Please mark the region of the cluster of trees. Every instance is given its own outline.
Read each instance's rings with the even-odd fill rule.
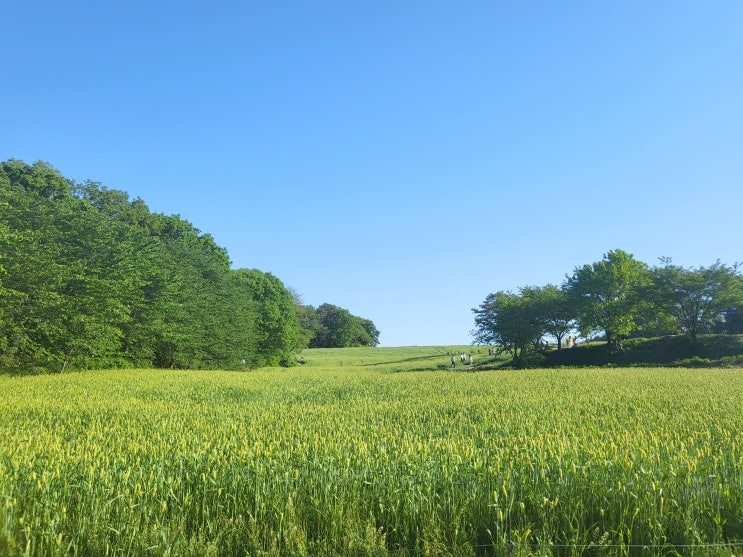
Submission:
[[[63,177],[57,170],[42,161],[30,165],[13,159],[0,163],[0,369],[7,371],[59,370],[67,367],[130,367],[236,368],[291,364],[295,359],[294,352],[308,346],[377,345],[379,333],[372,323],[328,304],[315,308],[304,306],[274,275],[253,269],[231,269],[227,251],[180,216],[152,213],[141,199],[130,200],[127,193],[90,181],[80,184]]]
[[[538,348],[545,338],[556,340],[558,350],[568,335],[579,335],[585,338],[603,337],[611,350],[622,351],[622,340],[634,336],[655,336],[685,333],[695,344],[702,333],[743,334],[743,281],[738,264],[730,266],[717,262],[708,267],[684,268],[673,264],[671,258],[660,258],[660,265],[652,268],[622,250],[606,253],[601,261],[575,269],[561,286],[523,287],[517,293],[501,291],[489,294],[481,305],[474,309],[476,327],[472,335],[478,343],[499,345],[513,357],[516,363],[523,361],[530,351]]]
[[[300,317],[300,322],[306,338],[306,345],[311,348],[323,348],[365,346],[376,346],[379,342],[379,332],[372,321],[353,315],[347,310],[325,302],[317,308],[300,305],[297,310]]]

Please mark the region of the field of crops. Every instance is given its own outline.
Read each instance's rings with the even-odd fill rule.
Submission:
[[[103,371],[29,377],[0,377],[0,556],[124,555],[161,556],[199,555],[397,555],[743,555],[743,372],[724,369],[604,369],[465,372],[465,365],[449,372],[447,348],[383,349],[307,350],[305,366],[247,372],[159,371]]]

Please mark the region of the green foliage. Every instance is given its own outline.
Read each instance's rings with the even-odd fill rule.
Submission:
[[[686,269],[673,265],[667,258],[665,266],[654,270],[654,284],[661,306],[667,309],[677,322],[680,328],[696,343],[699,334],[712,331],[715,325],[723,320],[724,312],[740,303],[743,294],[740,289],[740,277],[737,273],[737,266],[729,267],[718,262],[706,268]]]
[[[307,348],[316,334],[319,326],[316,309],[310,305],[304,305],[302,298],[297,292],[290,288],[288,289],[292,295],[295,311],[299,325],[299,331],[297,341],[297,349]]]
[[[678,367],[690,367],[694,368],[701,367],[712,367],[713,363],[712,361],[706,358],[702,358],[698,356],[691,357],[674,361],[671,365]]]
[[[620,250],[615,250],[606,254],[601,261],[575,269],[574,274],[567,279],[566,287],[569,298],[579,312],[578,322],[579,328],[585,337],[596,331],[603,331],[608,343],[618,350],[622,350],[622,341],[638,328],[638,318],[642,315],[645,303],[640,293],[644,287],[650,284],[650,275],[647,265],[634,259],[632,255]]]
[[[290,362],[290,351],[300,347],[298,319],[290,295],[277,278],[255,271],[232,271],[226,250],[178,215],[152,214],[141,199],[130,201],[126,192],[108,189],[97,182],[73,183],[46,163],[29,164],[12,160],[0,163],[0,371],[31,373],[100,367],[226,368],[233,369]]]
[[[525,287],[520,289],[518,294],[507,292],[501,292],[490,294],[478,309],[474,309],[476,328],[473,332],[477,343],[489,345],[497,345],[512,356],[514,367],[534,367],[543,364],[544,360],[541,354],[541,340],[544,335],[550,335],[557,339],[557,348],[561,349],[562,339],[572,330],[575,315],[564,291],[553,285],[542,287]]]
[[[725,356],[720,359],[720,365],[723,367],[743,367],[743,351],[742,353],[734,356]]]
[[[514,364],[520,367],[524,366],[526,362],[525,356],[530,347],[536,344],[542,335],[544,328],[539,313],[540,309],[538,301],[532,289],[526,288],[521,290],[519,294],[501,291],[487,296],[485,301],[478,309],[474,309],[476,326],[475,337],[480,344],[497,344],[512,356]]]
[[[294,299],[291,293],[278,278],[269,273],[264,273],[258,270],[241,269],[232,272],[232,280],[236,288],[244,293],[256,306],[257,311],[254,331],[255,349],[250,357],[250,367],[282,365],[286,366],[292,363],[292,351],[297,348],[300,337],[300,326],[294,303]]]
[[[326,303],[311,311],[315,318],[314,335],[308,344],[310,348],[336,348],[360,346],[376,346],[379,342],[379,332],[372,321],[352,315],[348,310]]]
[[[549,283],[546,287],[532,287],[527,290],[535,305],[538,318],[542,325],[542,335],[548,335],[556,339],[558,351],[562,348],[562,341],[574,328],[577,314],[570,301],[565,290]]]
[[[710,343],[721,344],[712,337],[699,341],[703,333],[740,334],[743,330],[743,321],[740,316],[743,305],[743,281],[738,264],[729,267],[718,262],[707,268],[685,269],[672,265],[670,258],[660,258],[665,267],[651,269],[620,249],[605,254],[603,261],[577,268],[562,289],[552,285],[521,288],[518,294],[504,293],[490,294],[476,312],[474,340],[481,344],[496,344],[513,356],[513,364],[517,367],[573,365],[591,365],[661,363],[666,364],[699,356],[704,350],[715,363],[722,356],[738,354],[721,345],[711,350]],[[576,326],[586,338],[598,331],[607,342],[608,350],[582,344],[580,350],[562,354],[546,353],[545,346],[537,343],[542,338],[555,339],[560,353],[562,337],[574,331]],[[669,339],[681,331],[687,332],[689,342]],[[656,337],[665,337],[660,341],[645,342]]]
[[[7,179],[7,183],[13,187],[20,187],[27,191],[49,199],[63,199],[71,196],[71,181],[66,179],[55,169],[47,163],[39,161],[30,166],[21,161],[11,159],[0,164],[3,173]]]

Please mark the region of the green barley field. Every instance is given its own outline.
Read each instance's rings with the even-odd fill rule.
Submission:
[[[25,377],[0,377],[0,556],[342,556],[743,555],[743,371],[739,369],[587,369],[470,371],[468,365],[450,369],[449,355],[472,347],[305,350],[305,366],[240,372],[139,370],[101,371]],[[488,360],[486,349],[475,352],[475,365]]]

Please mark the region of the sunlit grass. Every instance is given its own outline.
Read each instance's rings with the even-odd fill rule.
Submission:
[[[305,351],[305,366],[249,372],[115,371],[0,379],[0,555],[634,555],[740,553],[740,547],[714,545],[743,541],[743,376],[737,370],[619,369],[500,371],[469,373],[439,369],[464,347],[325,350]],[[438,371],[391,372],[424,368]]]

